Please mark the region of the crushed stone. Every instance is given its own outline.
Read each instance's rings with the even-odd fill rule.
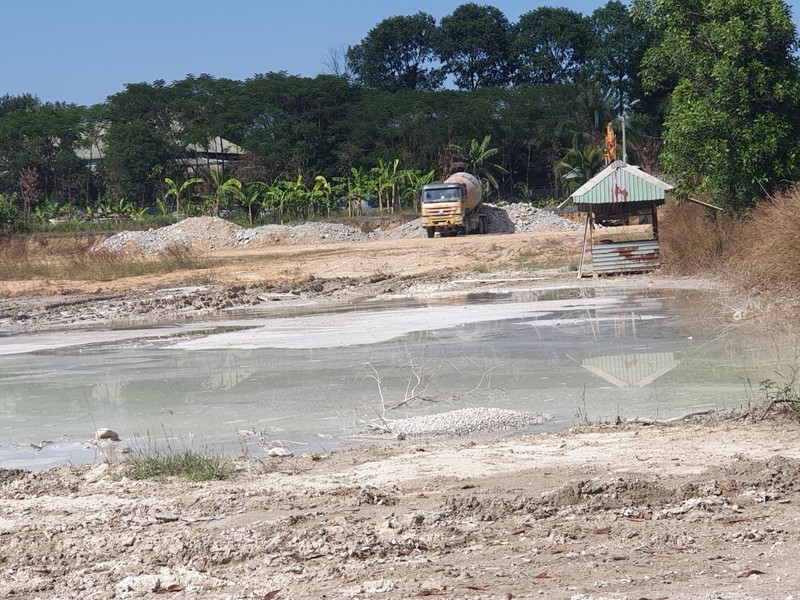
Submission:
[[[217,217],[193,217],[165,227],[143,231],[123,231],[108,238],[93,248],[95,252],[117,252],[148,255],[157,254],[176,247],[204,251],[240,247],[250,247],[254,248],[281,245],[325,243],[339,243],[374,239],[383,240],[423,238],[426,234],[419,219],[389,228],[375,230],[368,233],[349,225],[327,222],[308,222],[296,225],[266,225],[248,229]],[[527,204],[512,204],[502,207],[486,204],[488,219],[487,232],[495,234],[536,231],[573,230],[581,228],[581,224],[562,217],[552,211],[540,209]]]
[[[542,414],[525,412],[489,407],[474,407],[430,415],[418,416],[402,419],[388,421],[392,433],[406,437],[425,436],[462,436],[480,432],[485,433],[519,429],[543,423],[548,417]]]

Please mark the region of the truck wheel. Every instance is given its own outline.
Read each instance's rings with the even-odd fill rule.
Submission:
[[[430,227],[426,228],[427,237],[430,238],[434,238],[435,234],[435,228],[433,227]]]

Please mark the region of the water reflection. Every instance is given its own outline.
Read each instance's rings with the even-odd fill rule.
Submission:
[[[279,440],[296,451],[329,449],[349,444],[361,429],[360,423],[393,406],[389,419],[472,406],[492,406],[553,414],[547,428],[560,428],[574,425],[578,409],[591,419],[625,416],[667,417],[708,408],[737,408],[754,399],[752,384],[775,372],[775,344],[759,345],[753,338],[741,338],[708,317],[709,292],[670,290],[543,289],[511,294],[481,294],[406,304],[371,302],[345,310],[266,315],[263,311],[241,312],[223,322],[96,336],[95,343],[81,342],[52,349],[0,356],[0,458],[3,466],[43,467],[66,462],[94,460],[94,449],[86,443],[97,427],[112,427],[128,440],[147,435],[170,435],[184,443],[221,448],[233,454],[242,450],[239,432],[252,431],[262,440]],[[422,401],[404,403],[411,388],[424,391]],[[38,452],[29,444],[53,440]]]

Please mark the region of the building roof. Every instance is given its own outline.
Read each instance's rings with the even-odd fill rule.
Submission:
[[[663,203],[666,191],[673,190],[673,186],[643,171],[639,167],[627,164],[622,161],[615,161],[594,176],[572,193],[565,204],[571,200],[574,204],[585,205],[612,204],[651,202]]]
[[[242,155],[244,151],[241,147],[217,135],[216,137],[209,139],[207,145],[199,144],[190,144],[187,148],[190,152],[217,154]]]
[[[187,151],[198,154],[215,154],[240,155],[245,152],[240,146],[219,136],[209,139],[208,144],[191,144],[187,147]],[[102,128],[97,136],[93,139],[83,136],[84,144],[75,149],[75,153],[80,159],[97,161],[105,158],[106,145],[104,139],[106,132],[105,128]]]

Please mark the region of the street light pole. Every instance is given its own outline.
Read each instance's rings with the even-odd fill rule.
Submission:
[[[622,128],[622,159],[625,164],[627,164],[627,155],[626,132],[625,122],[626,116],[625,106],[623,103],[622,110],[621,120]],[[641,99],[636,99],[631,102],[629,106],[632,107],[639,103]]]

